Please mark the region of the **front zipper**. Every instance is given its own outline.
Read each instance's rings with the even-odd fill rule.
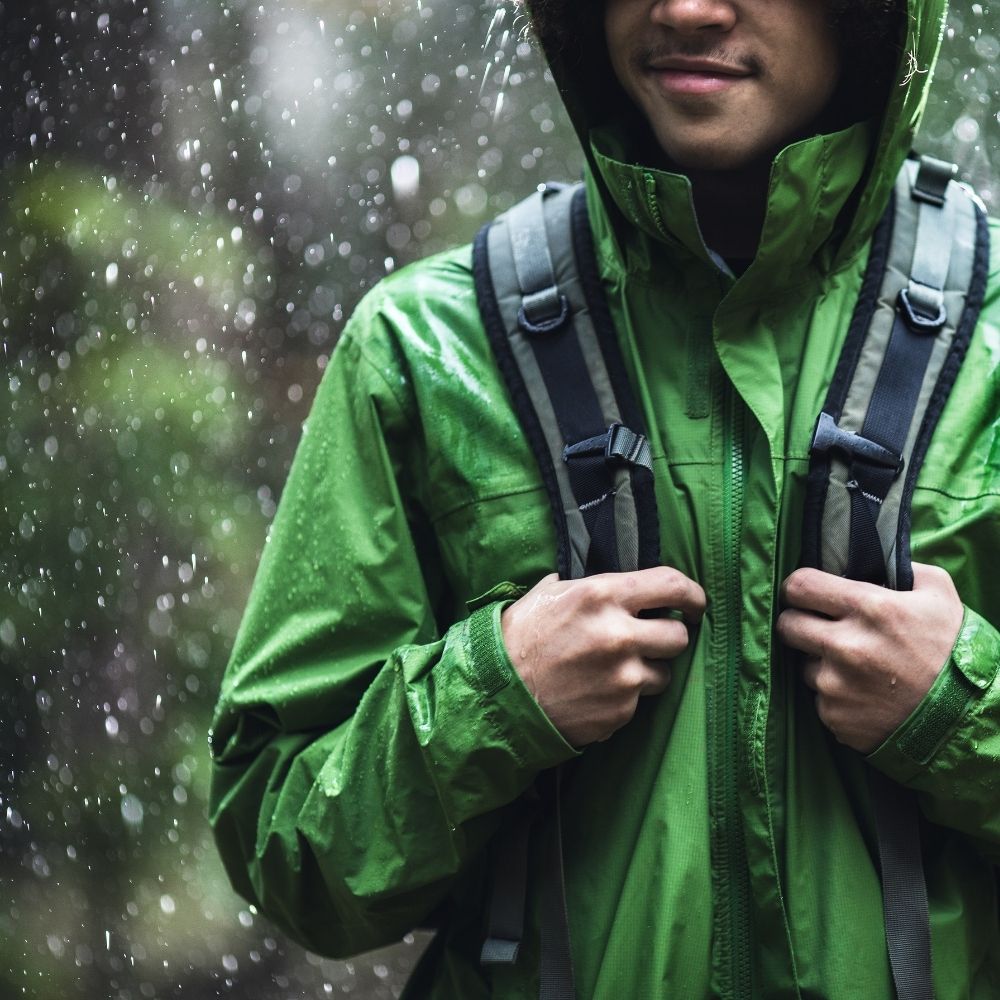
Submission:
[[[723,937],[718,953],[724,967],[718,969],[723,996],[741,1000],[752,996],[752,979],[750,890],[743,838],[742,812],[739,794],[738,681],[741,664],[742,634],[742,600],[740,553],[743,520],[745,423],[742,404],[728,379],[723,379],[722,410],[724,457],[722,536],[724,579],[720,616],[725,632],[725,654],[716,670],[712,715],[713,745],[713,853],[717,870],[717,933]]]

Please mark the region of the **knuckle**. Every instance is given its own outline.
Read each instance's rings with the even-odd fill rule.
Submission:
[[[799,604],[804,600],[807,590],[808,570],[797,570],[786,579],[784,587],[786,602],[795,605]]]
[[[617,683],[620,688],[629,693],[641,689],[647,679],[645,667],[641,663],[634,661],[627,661],[618,669],[616,677]]]
[[[891,592],[881,587],[861,597],[855,598],[853,602],[853,609],[869,620],[880,620],[888,616],[892,609],[893,600]]]
[[[604,645],[607,653],[613,658],[620,659],[629,655],[633,651],[634,643],[631,629],[621,622],[617,622],[612,625],[607,626],[604,631]]]
[[[860,673],[869,673],[879,668],[880,660],[877,649],[863,636],[858,636],[849,642],[847,654],[844,658],[846,663]]]
[[[817,672],[815,680],[815,689],[829,702],[834,701],[842,691],[844,686],[842,677],[837,670],[824,663]]]
[[[616,579],[610,574],[598,574],[586,578],[580,581],[581,594],[591,606],[602,606],[612,601],[616,593]]]

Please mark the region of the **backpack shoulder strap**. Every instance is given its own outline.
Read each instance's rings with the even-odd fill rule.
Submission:
[[[534,452],[554,515],[559,572],[563,579],[650,567],[659,563],[659,536],[650,451],[641,416],[632,393],[601,282],[590,229],[583,186],[547,185],[482,230],[474,243],[473,260],[478,302],[488,337],[523,430]],[[541,863],[539,1000],[573,1000],[575,992],[565,894],[559,799],[559,769],[539,777],[536,803],[527,803],[495,839],[488,929],[480,959],[485,965],[516,963],[523,938],[530,839],[537,835]]]
[[[836,574],[906,590],[912,587],[910,560],[910,500],[933,430],[957,376],[983,301],[989,252],[986,216],[977,198],[954,178],[955,166],[926,157],[906,163],[897,181],[892,202],[876,232],[862,291],[814,437],[804,529],[804,562]]]
[[[910,504],[915,483],[935,426],[964,358],[984,298],[989,248],[985,212],[975,195],[955,181],[956,166],[926,157],[906,163],[898,178],[891,205],[876,232],[858,306],[814,437],[804,525],[804,562],[833,573],[902,590],[912,589],[913,578],[910,554]],[[914,795],[873,769],[868,776],[878,842],[888,956],[898,1000],[933,1000],[933,986],[930,926],[920,838],[919,814]]]
[[[474,270],[478,299],[487,334],[527,438],[532,447],[548,493],[556,525],[560,576],[566,578],[653,566],[659,562],[659,537],[649,448],[639,408],[635,403],[599,276],[588,219],[584,186],[547,185],[481,231],[474,245]]]

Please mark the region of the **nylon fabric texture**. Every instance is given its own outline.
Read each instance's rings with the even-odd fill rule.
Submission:
[[[564,742],[519,679],[501,641],[500,610],[555,566],[556,540],[545,490],[491,355],[476,305],[469,248],[463,247],[394,274],[369,294],[350,321],[321,385],[288,482],[223,684],[213,729],[211,823],[235,888],[307,947],[343,957],[396,940],[416,925],[441,927],[408,989],[408,998],[528,1000],[538,995],[540,898],[530,897],[523,950],[515,967],[479,965],[486,916],[490,842],[540,772],[562,763],[567,900],[579,998],[892,998],[866,762],[833,741],[773,633],[778,583],[798,565],[810,440],[857,301],[872,234],[909,146],[928,85],[924,71],[934,60],[944,12],[940,0],[912,3],[898,76],[882,119],[795,143],[776,157],[761,248],[739,280],[721,271],[701,241],[686,178],[643,163],[628,132],[587,112],[579,81],[558,53],[552,66],[588,152],[587,195],[602,281],[648,430],[660,517],[662,559],[703,584],[710,607],[663,696],[642,700],[636,718],[610,740],[578,752]],[[993,865],[1000,861],[1000,632],[1000,590],[994,578],[1000,531],[1000,234],[996,225],[985,306],[912,495],[912,557],[949,570],[968,609],[951,658],[926,698],[868,762],[915,792],[923,815],[937,1000],[1000,996],[1000,941]]]

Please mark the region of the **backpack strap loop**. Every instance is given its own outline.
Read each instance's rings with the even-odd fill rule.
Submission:
[[[944,206],[949,183],[957,178],[958,169],[956,164],[944,161],[925,155],[920,157],[918,170],[913,185],[913,199],[938,207]]]
[[[908,286],[900,291],[898,303],[900,314],[912,332],[936,334],[947,322],[947,313],[945,308],[943,292],[938,289],[933,289],[912,280]]]
[[[528,334],[543,334],[555,332],[564,326],[570,314],[569,302],[559,287],[554,268],[545,221],[544,204],[546,197],[562,188],[551,184],[513,207],[508,214],[513,266],[522,301],[517,316],[519,327]]]
[[[569,301],[559,291],[558,287],[553,286],[539,292],[524,296],[518,315],[518,325],[526,333],[534,335],[542,335],[556,332],[564,326],[570,314]]]

